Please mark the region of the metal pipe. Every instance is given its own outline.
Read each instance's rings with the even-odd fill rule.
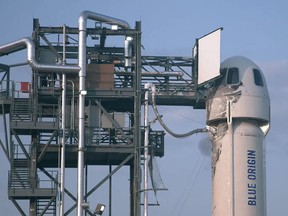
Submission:
[[[143,216],[148,216],[148,174],[148,154],[149,136],[149,130],[148,111],[149,111],[148,102],[149,93],[150,83],[146,83],[145,86],[145,90],[146,90],[145,94],[144,111],[144,128],[145,132],[144,137],[144,206],[143,208],[144,212]]]
[[[141,76],[147,77],[152,76],[150,77],[155,77],[156,75],[156,77],[160,76],[158,77],[162,76],[165,77],[163,76],[168,77],[180,77],[184,76],[184,73],[181,71],[175,71],[171,72],[171,71],[158,72],[154,71],[156,72],[141,72]]]
[[[144,111],[144,128],[145,132],[144,137],[144,189],[143,187],[144,195],[144,206],[143,208],[144,212],[143,216],[148,216],[148,169],[149,153],[148,149],[149,143],[149,121],[148,119],[149,105],[148,101],[149,97],[149,89],[152,89],[153,92],[155,92],[155,85],[154,85],[151,83],[146,83],[144,87],[145,91],[146,90],[145,94]]]
[[[85,28],[86,31],[87,24],[86,26],[87,19],[89,19],[105,23],[112,25],[116,25],[121,28],[124,29],[129,29],[131,28],[129,24],[126,21],[112,17],[105,15],[89,11],[85,10],[80,15],[78,21],[79,21],[79,25],[80,23],[84,24],[81,26]],[[80,24],[79,26],[80,28]]]
[[[125,39],[124,44],[124,51],[125,63],[125,67],[131,67],[132,65],[132,42],[133,38],[131,36],[127,36]]]
[[[84,141],[85,119],[84,113],[85,103],[85,99],[86,89],[85,85],[86,71],[86,38],[87,20],[89,19],[106,23],[112,25],[116,25],[124,29],[130,29],[129,24],[125,21],[100,14],[88,11],[83,11],[80,15],[78,21],[79,29],[78,62],[79,67],[81,68],[79,72],[79,117],[78,115],[79,120],[78,133],[79,133],[78,154],[77,177],[78,181],[77,188],[77,216],[83,216],[83,208],[81,204],[83,203],[84,179]]]
[[[7,54],[12,51],[22,47],[26,45],[27,51],[27,61],[32,68],[32,69],[43,72],[47,72],[52,73],[50,72],[67,73],[74,73],[79,71],[80,70],[79,66],[73,65],[57,65],[41,64],[36,61],[35,56],[35,45],[32,39],[28,37],[25,37],[21,39],[1,46],[0,47],[0,55],[4,55]]]
[[[72,95],[71,104],[70,119],[70,133],[72,133],[73,130],[74,132],[75,126],[75,85],[73,81],[71,80],[66,80],[66,82],[70,82],[72,87]],[[69,135],[71,136],[71,134]]]
[[[59,215],[62,216],[64,215],[64,206],[65,186],[65,145],[66,119],[66,74],[62,74],[62,119],[61,126],[62,132],[61,147],[61,164],[60,169],[61,167],[60,174],[60,200]],[[66,40],[66,27],[67,26],[63,25],[63,57],[62,62],[64,66],[66,63],[66,46],[65,48]]]

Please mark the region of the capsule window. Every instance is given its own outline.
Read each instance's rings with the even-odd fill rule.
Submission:
[[[228,69],[227,78],[227,84],[238,84],[239,82],[239,73],[238,68],[230,68]]]
[[[220,70],[220,74],[223,76],[225,76],[227,71],[227,68],[221,68]]]
[[[226,68],[221,68],[220,70],[220,74],[221,76],[216,80],[215,85],[216,86],[220,86],[218,85],[224,84],[222,83],[226,81],[226,74],[228,69]]]
[[[264,86],[263,80],[260,72],[258,69],[253,69],[254,79],[256,85],[260,86]]]

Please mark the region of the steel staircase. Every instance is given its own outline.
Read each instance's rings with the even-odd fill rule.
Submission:
[[[13,167],[11,171],[10,172],[10,188],[14,189],[20,189],[29,188],[30,186],[30,180],[29,167],[29,163],[28,159],[24,158],[18,158],[13,160]]]
[[[11,112],[11,116],[13,121],[30,121],[31,119],[31,110],[30,99],[28,98],[14,98],[14,99]]]
[[[10,189],[15,190],[19,189],[23,189],[30,188],[30,180],[29,169],[27,168],[15,168],[11,171],[10,172],[10,186],[9,184]]]
[[[53,135],[53,133],[51,132],[41,132],[39,135],[39,140],[40,144],[47,144],[50,140]],[[50,144],[57,144],[57,136],[55,136],[52,140]]]
[[[38,199],[37,202],[37,216],[47,215],[56,215],[56,199],[57,198],[53,197],[50,199]]]

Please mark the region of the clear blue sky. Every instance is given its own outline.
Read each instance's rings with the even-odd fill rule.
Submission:
[[[235,55],[243,55],[255,61],[262,69],[266,77],[271,99],[271,106],[272,128],[266,139],[267,193],[267,203],[268,215],[286,215],[288,211],[287,199],[288,189],[288,172],[287,168],[288,160],[288,139],[286,123],[288,122],[288,104],[287,100],[288,88],[287,82],[288,78],[288,29],[287,25],[288,15],[288,2],[284,0],[261,0],[252,1],[244,0],[240,1],[232,0],[211,0],[197,1],[189,0],[169,1],[160,0],[156,1],[126,0],[84,1],[28,0],[0,0],[0,45],[32,34],[32,18],[39,18],[41,25],[52,26],[62,25],[77,26],[78,15],[84,10],[88,10],[126,20],[132,27],[138,19],[142,21],[142,43],[145,48],[143,54],[156,55],[190,56],[195,39],[219,27],[223,27],[221,45],[221,56],[222,60]],[[174,216],[199,215],[211,215],[211,195],[210,158],[199,149],[199,142],[206,138],[200,135],[186,139],[176,139],[167,135],[165,157],[158,160],[161,173],[165,185],[169,190],[165,192],[158,192],[158,198],[161,207],[152,207],[149,215],[153,216],[162,215]],[[179,133],[205,125],[205,111],[196,112],[191,108],[170,107],[168,108],[159,108],[168,124]],[[13,204],[7,199],[7,176],[8,164],[1,150],[0,156],[2,179],[0,187],[0,208],[3,215],[18,215]],[[122,184],[128,185],[128,177],[125,170],[116,176]],[[0,63],[14,63],[19,62],[17,58],[1,58]],[[119,215],[128,215],[128,209],[119,208]],[[114,186],[120,194],[123,189],[115,181]],[[176,214],[175,208],[183,208]],[[102,194],[97,194],[95,199],[99,199]],[[100,169],[99,174],[104,171]]]

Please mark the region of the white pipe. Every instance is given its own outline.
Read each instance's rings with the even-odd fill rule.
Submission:
[[[144,85],[144,89],[146,90],[145,94],[144,111],[144,128],[145,132],[144,137],[144,189],[143,187],[144,195],[144,205],[143,209],[144,213],[144,216],[148,216],[148,172],[149,152],[149,119],[148,121],[149,113],[148,105],[149,106],[148,100],[149,98],[149,89],[154,89],[151,91],[155,91],[155,86],[151,83],[147,83]]]
[[[62,77],[62,119],[61,126],[62,132],[61,147],[61,159],[60,182],[60,216],[63,216],[64,214],[64,208],[65,182],[65,140],[66,122],[66,74],[63,74]]]
[[[60,183],[60,200],[59,215],[62,216],[64,215],[64,206],[65,186],[65,142],[66,122],[66,74],[62,74],[62,119],[61,126],[62,132],[61,147],[61,154]],[[63,29],[63,65],[67,64],[66,63],[66,46],[65,48],[66,40],[66,27],[64,24]]]
[[[131,67],[132,65],[132,46],[131,48],[132,44],[132,37],[129,36],[125,38],[124,45],[124,51],[125,63],[125,67]]]
[[[65,80],[71,83],[72,89],[72,94],[71,105],[70,120],[70,132],[74,130],[75,128],[75,112],[74,114],[75,110],[75,85],[73,81],[71,80]]]
[[[92,12],[88,11],[83,11],[80,15],[78,20],[79,28],[78,62],[80,68],[79,75],[79,124],[78,129],[79,137],[78,135],[79,140],[78,147],[78,161],[77,170],[78,168],[77,177],[78,181],[77,188],[77,216],[83,216],[83,206],[82,208],[84,189],[84,141],[85,119],[84,113],[85,103],[85,94],[86,90],[85,86],[86,70],[86,39],[87,19],[103,22],[113,25],[117,25],[122,28],[126,29],[130,28],[129,24],[125,21]]]
[[[27,56],[28,60],[27,61],[32,68],[32,69],[43,72],[47,72],[52,73],[50,72],[67,73],[74,73],[79,71],[80,70],[79,66],[73,65],[57,65],[41,64],[36,61],[35,56],[35,47],[34,43],[32,39],[28,37],[26,37],[19,40],[0,46],[0,55],[4,55],[7,53],[14,52],[12,51],[17,50],[20,48],[24,46],[27,48]]]

